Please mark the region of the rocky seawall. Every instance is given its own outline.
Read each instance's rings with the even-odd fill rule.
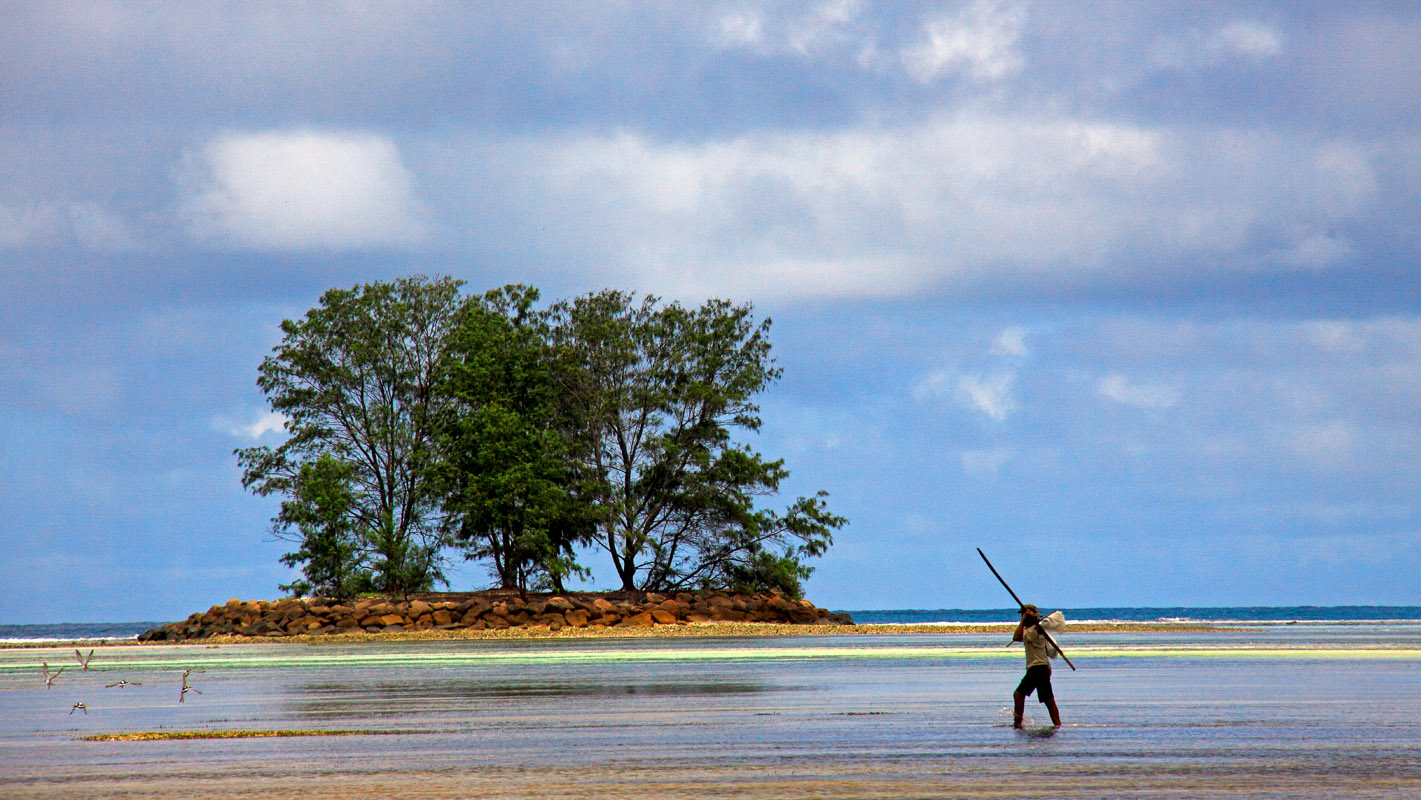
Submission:
[[[463,596],[443,595],[405,601],[377,598],[343,601],[315,598],[289,598],[273,601],[233,599],[187,618],[143,632],[138,641],[177,642],[219,636],[280,637],[361,632],[384,633],[413,630],[496,630],[520,628],[554,631],[571,628],[648,627],[699,623],[748,622],[812,625],[853,625],[848,615],[832,613],[809,602],[776,595],[739,595],[699,592],[670,596],[651,593],[636,596],[588,594],[530,595],[525,599],[517,594],[479,593]]]

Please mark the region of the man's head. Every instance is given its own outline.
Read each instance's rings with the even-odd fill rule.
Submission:
[[[1023,618],[1038,619],[1040,616],[1038,608],[1033,604],[1024,604],[1021,608],[1021,613]]]

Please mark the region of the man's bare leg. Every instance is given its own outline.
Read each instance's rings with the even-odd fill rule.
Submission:
[[[1053,724],[1056,727],[1061,727],[1062,724],[1060,714],[1053,698],[1044,702],[1046,706]],[[1021,718],[1018,714],[1018,720]]]
[[[1023,727],[1023,723],[1025,695],[1019,692],[1013,693],[1014,707],[1014,722],[1013,727],[1019,729]]]

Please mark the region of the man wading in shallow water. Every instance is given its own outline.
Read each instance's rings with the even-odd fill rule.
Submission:
[[[1046,706],[1054,726],[1060,727],[1062,723],[1052,690],[1049,657],[1056,655],[1039,627],[1043,624],[1054,631],[1064,620],[1057,611],[1045,620],[1041,619],[1037,607],[1032,604],[1024,604],[1021,609],[1021,620],[1013,634],[1013,642],[1021,641],[1025,647],[1026,673],[1013,695],[1014,703],[1014,727],[1019,729],[1023,727],[1024,706],[1026,697],[1035,692],[1039,701]]]

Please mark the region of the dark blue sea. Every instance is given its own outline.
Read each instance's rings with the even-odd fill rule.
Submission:
[[[1333,622],[1401,620],[1421,620],[1421,606],[1243,606],[1239,607],[1135,607],[1067,608],[1060,609],[1069,622],[1179,622],[1244,623]],[[1017,622],[1017,609],[1005,609],[865,610],[849,612],[858,624],[908,624]],[[1042,612],[1054,610],[1043,607]]]
[[[1148,607],[1070,608],[1061,609],[1069,622],[1159,622],[1262,623],[1421,620],[1421,606],[1295,606],[1273,607],[1250,606],[1246,607]],[[158,621],[26,624],[0,624],[0,642],[50,642],[135,639],[140,633],[165,623]],[[851,610],[847,612],[859,624],[959,624],[1016,622],[1016,609],[997,609],[957,609]]]
[[[143,632],[166,623],[147,621],[129,622],[75,623],[21,624],[0,624],[0,643],[85,641],[134,639]]]

